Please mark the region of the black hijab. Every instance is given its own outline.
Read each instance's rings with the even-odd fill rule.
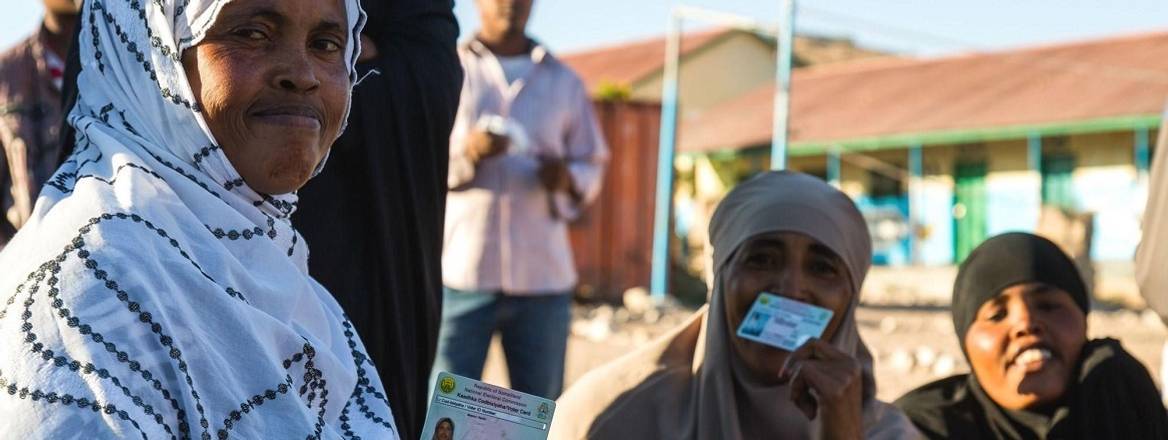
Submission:
[[[1088,291],[1076,267],[1070,258],[1052,242],[1044,238],[1029,233],[1006,233],[989,239],[975,249],[961,265],[954,286],[951,309],[956,333],[959,341],[963,341],[970,325],[973,321],[980,306],[1010,286],[1024,283],[1037,282],[1058,288],[1069,293],[1085,316],[1090,310]]]
[[[1046,411],[1012,411],[1001,408],[986,394],[973,373],[954,376],[928,384],[910,392],[895,402],[928,439],[1168,439],[1168,417],[1154,383],[1147,370],[1114,339],[1089,340],[1084,346],[1071,386],[1061,400]],[[1089,299],[1085,285],[1071,260],[1049,240],[1031,234],[1009,233],[990,239],[977,248],[961,266],[955,283],[952,310],[958,340],[962,342],[978,308],[1006,288],[1020,283],[1041,282],[1068,292],[1085,316],[1089,311]]]

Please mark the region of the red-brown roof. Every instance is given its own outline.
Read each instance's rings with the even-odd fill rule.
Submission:
[[[642,79],[663,68],[664,63],[666,39],[663,37],[649,39],[563,55],[559,58],[571,67],[583,80],[590,91],[595,91],[598,86],[605,83],[628,85]],[[732,33],[731,29],[719,28],[705,31],[683,34],[680,52],[682,56]]]
[[[928,60],[887,60],[796,70],[792,80],[790,133],[792,143],[829,142],[948,131],[1046,124],[1159,114],[1168,98],[1168,32],[1163,32],[993,53],[968,55]],[[712,108],[681,124],[679,151],[706,151],[769,144],[771,135],[774,87],[768,85]]]

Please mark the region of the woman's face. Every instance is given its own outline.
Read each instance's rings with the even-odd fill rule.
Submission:
[[[790,232],[777,232],[758,235],[748,240],[736,253],[728,264],[722,278],[729,334],[734,335],[755,300],[763,291],[832,310],[833,316],[821,339],[830,340],[835,334],[852,299],[851,276],[841,258],[821,243],[803,234]],[[790,352],[737,337],[731,336],[734,352],[759,379],[778,382],[778,374]]]
[[[339,134],[348,100],[349,78],[345,49],[350,34],[343,0],[242,0],[227,3],[202,42],[183,54],[183,64],[210,130],[231,162],[248,185],[261,193],[280,194],[294,191],[306,182]]]
[[[435,433],[435,437],[439,440],[451,440],[453,437],[453,428],[452,424],[448,421],[443,421],[438,424]]]
[[[981,305],[965,337],[964,344],[973,371],[986,393],[1001,407],[1014,410],[1035,408],[1055,401],[1066,391],[1086,340],[1086,317],[1067,292],[1045,284],[1027,282],[1004,289],[998,296]]]

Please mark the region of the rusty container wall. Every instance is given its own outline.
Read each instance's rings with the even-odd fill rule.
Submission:
[[[597,116],[611,153],[602,191],[598,198],[569,229],[576,265],[580,278],[577,290],[581,297],[610,302],[620,301],[624,290],[638,286],[647,287],[650,279],[654,202],[660,115],[660,105],[655,103],[601,102],[595,105]]]

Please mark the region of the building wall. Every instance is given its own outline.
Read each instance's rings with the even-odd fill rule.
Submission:
[[[1069,147],[1076,160],[1076,168],[1073,175],[1073,184],[1076,196],[1076,210],[1094,213],[1094,231],[1091,257],[1097,261],[1131,261],[1140,239],[1140,221],[1146,199],[1146,182],[1142,182],[1135,167],[1133,150],[1134,136],[1131,132],[1114,133],[1073,136],[1069,138]]]
[[[726,100],[738,97],[764,84],[773,83],[775,78],[776,60],[775,48],[750,34],[742,32],[736,32],[721,40],[687,55],[684,59],[680,69],[679,95],[681,110],[679,116],[683,118]],[[662,72],[658,72],[632,85],[632,99],[660,101],[662,91]]]
[[[954,211],[955,170],[960,163],[982,163],[986,164],[986,237],[1012,231],[1034,232],[1037,228],[1042,208],[1042,174],[1032,167],[1027,139],[1017,139],[980,144],[938,145],[922,148],[923,175],[916,181],[907,176],[909,148],[846,154],[840,164],[839,188],[855,200],[868,219],[875,242],[876,262],[894,265],[909,264],[914,250],[918,263],[930,266],[951,265],[955,260]],[[1130,261],[1140,240],[1140,222],[1147,192],[1147,178],[1137,171],[1134,158],[1134,132],[1122,132],[1090,134],[1044,139],[1043,154],[1071,154],[1076,164],[1072,177],[1076,211],[1094,212],[1091,258],[1096,261]],[[900,206],[893,201],[872,197],[872,178],[869,169],[874,165],[904,170],[907,180],[903,182],[903,226],[880,221]],[[749,173],[764,169],[770,157],[755,150],[732,160],[720,159],[723,164],[733,164],[734,173]],[[789,158],[790,169],[826,176],[827,156],[820,154]],[[898,244],[889,242],[888,233],[901,233],[905,242]],[[1154,141],[1156,133],[1152,130],[1148,138]],[[909,222],[910,217],[918,222],[914,227]],[[720,190],[727,191],[731,187],[724,185]]]
[[[1033,232],[1037,226],[1041,209],[1041,174],[1030,167],[1028,140],[1019,139],[985,144],[988,169],[986,182],[987,202],[987,236],[990,237],[1007,232],[1020,231]]]
[[[919,254],[918,261],[922,264],[933,266],[950,264],[954,258],[953,194],[954,190],[953,165],[958,154],[957,147],[947,145],[924,148],[922,152],[923,166],[923,174],[917,192],[911,199],[916,205],[914,217],[919,221],[917,250]]]

